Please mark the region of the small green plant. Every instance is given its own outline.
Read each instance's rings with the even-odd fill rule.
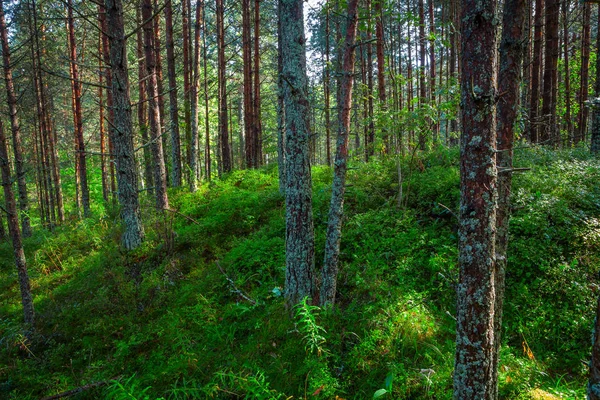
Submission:
[[[328,355],[324,345],[327,341],[323,335],[326,333],[325,329],[317,324],[316,318],[320,310],[318,306],[308,304],[309,298],[305,297],[296,307],[296,317],[298,320],[297,326],[299,331],[303,334],[303,339],[307,353],[311,354],[315,354],[319,357],[324,354]]]
[[[153,399],[146,393],[151,389],[150,385],[145,388],[138,387],[135,374],[121,382],[118,380],[113,380],[111,384],[107,387],[105,395],[107,400],[164,400],[164,398]]]

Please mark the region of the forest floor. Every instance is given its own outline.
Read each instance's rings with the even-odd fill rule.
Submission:
[[[285,221],[283,197],[278,192],[276,168],[233,172],[223,180],[203,185],[197,194],[175,189],[169,192],[173,212],[155,213],[151,199],[144,199],[145,243],[129,254],[119,249],[118,212],[102,205],[99,185],[91,186],[95,202],[94,217],[80,221],[72,211],[70,222],[52,232],[39,228],[25,243],[37,315],[36,334],[26,338],[21,329],[22,313],[11,245],[0,243],[0,399],[37,399],[98,382],[102,384],[71,397],[81,399],[168,399],[243,398],[260,399],[311,398],[334,399],[451,399],[455,330],[455,284],[457,280],[457,211],[459,198],[458,151],[438,150],[425,155],[351,165],[345,208],[338,301],[334,309],[319,309],[303,303],[290,315],[283,302]],[[500,397],[507,399],[583,398],[599,279],[600,257],[600,162],[591,158],[585,148],[559,152],[536,148],[517,150],[515,166],[532,169],[515,176],[500,379]],[[328,167],[313,168],[317,266],[322,260],[332,172]],[[402,177],[402,196],[399,200],[399,170]]]

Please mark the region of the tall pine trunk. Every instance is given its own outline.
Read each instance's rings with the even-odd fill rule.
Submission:
[[[199,100],[198,96],[199,80],[200,44],[201,14],[203,5],[201,0],[196,1],[196,7],[194,31],[194,45],[192,71],[191,94],[191,122],[192,126],[190,148],[190,180],[189,184],[191,193],[197,191],[197,185],[199,166],[198,150],[199,134],[198,122],[199,116]]]
[[[529,140],[534,143],[538,143],[540,139],[540,125],[541,119],[539,115],[540,89],[542,58],[543,19],[544,7],[544,0],[535,0],[534,35],[533,58],[532,67],[531,86],[530,109],[529,113],[530,121],[530,125]]]
[[[577,117],[577,125],[574,140],[575,144],[585,140],[585,136],[587,129],[588,115],[589,113],[588,108],[585,104],[588,99],[589,81],[589,65],[590,51],[591,31],[590,27],[591,5],[589,2],[583,3],[583,15],[582,22],[583,28],[581,46],[581,65],[580,86],[578,94],[578,99],[579,109]]]
[[[461,55],[461,93],[462,115],[461,156],[460,168],[461,186],[459,239],[459,282],[457,288],[457,305],[456,352],[454,378],[454,398],[458,400],[494,399],[493,363],[495,347],[494,334],[494,307],[495,289],[494,284],[496,201],[496,130],[494,124],[494,111],[496,100],[496,73],[495,68],[496,48],[496,0],[462,0],[461,35],[463,39]]]
[[[83,118],[81,101],[82,91],[82,86],[79,75],[79,68],[77,54],[72,0],[68,0],[67,8],[68,37],[71,68],[73,107],[74,125],[76,146],[77,170],[79,181],[79,187],[84,217],[90,216],[90,205],[89,190],[87,180],[87,169],[85,143],[83,133]]]
[[[225,37],[224,6],[224,0],[216,0],[217,43],[218,51],[218,80],[219,102],[219,151],[221,162],[220,171],[224,173],[230,172],[232,168],[231,159],[231,149],[229,140],[228,117],[227,89],[226,78]]]
[[[173,27],[172,0],[167,0],[164,10],[165,22],[165,36],[167,56],[167,69],[169,92],[170,133],[171,143],[171,174],[172,172],[171,182],[174,187],[178,187],[182,185],[182,171],[181,148],[181,142],[179,128],[178,101],[177,80],[176,73],[174,47]]]
[[[0,167],[2,178],[2,185],[4,189],[4,195],[7,214],[9,233],[11,237],[13,248],[13,252],[17,269],[25,323],[33,328],[35,317],[33,298],[26,263],[25,253],[23,247],[17,207],[14,194],[12,188],[7,141],[5,136],[2,122],[0,120]],[[0,9],[3,8],[2,2],[0,2]],[[4,22],[3,13],[0,18]]]
[[[495,296],[494,313],[494,349],[492,362],[494,389],[494,398],[497,398],[499,353],[501,344],[502,322],[509,233],[510,205],[512,180],[514,128],[518,115],[523,58],[526,50],[526,36],[527,0],[504,0],[502,36],[500,48],[498,80],[498,93],[502,93],[502,100],[497,103],[497,117],[496,162],[498,170],[498,200],[496,218],[496,234],[495,243],[496,265],[494,271]]]
[[[151,19],[153,11],[151,0],[142,0],[142,20],[150,22],[145,23],[143,28],[144,38],[144,46],[146,73],[146,88],[148,100],[151,145],[153,165],[153,176],[155,187],[155,197],[157,209],[162,210],[169,208],[167,189],[166,173],[161,136],[161,123],[158,87],[155,52],[153,46],[154,35],[153,30],[153,25]]]
[[[348,144],[350,131],[353,85],[353,79],[355,59],[355,42],[358,20],[357,8],[358,0],[349,0],[347,14],[347,28],[344,45],[341,87],[341,96],[338,100],[339,109],[338,114],[338,131],[331,200],[328,217],[328,221],[324,260],[321,271],[322,285],[320,289],[320,296],[319,300],[321,305],[331,304],[335,302],[338,272],[342,222],[348,155]]]
[[[25,170],[24,152],[22,142],[17,107],[17,99],[14,87],[7,30],[4,14],[4,2],[0,0],[0,33],[2,44],[4,75],[12,134],[12,138],[16,175],[18,187],[19,206],[22,231],[23,235],[27,237],[31,235],[31,228],[29,214],[29,209]]]
[[[314,228],[312,216],[312,191],[309,152],[310,130],[309,121],[308,80],[306,66],[306,40],[304,35],[303,0],[280,0],[281,48],[283,61],[282,68],[283,92],[285,109],[286,190],[286,258],[285,297],[287,305],[290,309],[308,296],[315,300],[314,253]]]
[[[138,193],[138,185],[133,140],[133,132],[127,60],[126,40],[124,32],[123,9],[121,0],[105,0],[107,20],[106,26],[110,31],[109,41],[113,108],[114,112],[114,121],[110,126],[110,134],[114,149],[116,168],[116,178],[118,186],[118,199],[121,206],[121,217],[124,227],[121,241],[124,248],[128,250],[132,250],[140,245],[144,236],[143,227],[141,223]]]

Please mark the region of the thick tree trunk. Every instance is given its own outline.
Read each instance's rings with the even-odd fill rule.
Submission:
[[[167,0],[164,10],[165,22],[165,34],[167,57],[167,70],[169,86],[169,100],[170,122],[171,154],[171,174],[172,172],[171,182],[174,187],[178,187],[182,185],[182,171],[181,148],[181,142],[179,129],[178,100],[174,47],[172,6],[172,0]]]
[[[348,145],[351,117],[354,67],[355,61],[355,42],[358,20],[357,8],[358,0],[349,0],[347,14],[347,31],[345,36],[342,75],[341,98],[337,100],[339,105],[338,120],[338,131],[331,202],[330,203],[324,259],[321,274],[322,283],[319,300],[321,305],[333,304],[335,300],[339,265],[339,258],[343,212],[348,152]]]
[[[153,165],[153,175],[155,187],[156,207],[160,210],[168,209],[169,205],[167,193],[167,189],[166,172],[164,160],[161,136],[161,123],[159,103],[159,96],[157,83],[156,64],[155,54],[153,46],[153,25],[151,19],[153,11],[151,0],[142,0],[142,21],[149,21],[143,26],[144,36],[144,46],[146,73],[147,74],[146,83],[148,102],[150,126],[150,134]]]
[[[462,62],[461,81],[462,124],[461,147],[461,187],[459,245],[459,260],[460,274],[457,289],[457,317],[456,352],[454,378],[454,398],[458,400],[493,399],[495,394],[493,375],[495,290],[494,283],[496,204],[496,132],[494,124],[494,111],[496,100],[496,72],[494,67],[496,55],[496,0],[462,0],[461,35],[463,39],[461,55]]]
[[[530,109],[529,113],[530,119],[530,127],[529,140],[534,143],[538,143],[540,140],[540,124],[541,120],[539,116],[540,88],[542,57],[543,20],[544,6],[544,0],[535,0],[534,35],[533,61],[532,65]]]
[[[579,109],[577,117],[577,125],[574,140],[575,144],[585,140],[585,136],[587,129],[588,118],[589,110],[585,103],[588,99],[589,81],[589,63],[590,53],[591,31],[590,27],[591,5],[589,2],[583,3],[583,18],[582,23],[583,27],[581,47],[581,67],[580,86],[578,94],[578,99]]]
[[[128,250],[134,249],[141,244],[144,234],[141,222],[138,194],[138,186],[133,141],[133,132],[128,74],[126,41],[124,32],[123,11],[121,0],[105,0],[109,37],[113,108],[114,112],[114,123],[110,125],[111,140],[114,145],[114,150],[116,165],[116,173],[118,185],[118,197],[121,208],[121,216],[124,226],[124,231],[121,239],[123,247]]]
[[[306,69],[306,40],[304,35],[303,0],[280,0],[281,46],[283,61],[282,72],[285,109],[286,143],[286,257],[285,300],[290,309],[308,296],[316,300],[314,269],[314,232],[312,214],[312,191],[309,152],[310,129],[309,124],[308,79]]]
[[[68,26],[68,34],[72,81],[72,92],[74,108],[73,107],[74,117],[74,124],[76,147],[76,153],[78,168],[79,186],[84,216],[86,217],[90,216],[90,205],[89,190],[87,180],[87,171],[85,143],[83,133],[83,119],[81,102],[82,90],[82,86],[79,75],[79,68],[77,56],[72,0],[68,0],[67,14]]]
[[[35,317],[34,307],[29,277],[27,271],[26,260],[22,242],[18,213],[14,194],[12,189],[8,150],[7,142],[2,123],[0,120],[0,166],[2,177],[2,185],[4,189],[4,195],[7,214],[9,232],[12,240],[13,248],[13,252],[17,269],[25,323],[31,328],[33,328]],[[1,1],[0,3],[0,9],[3,8]],[[4,22],[3,13],[1,18]]]
[[[12,71],[7,29],[3,9],[4,8],[3,1],[0,1],[0,33],[2,44],[4,75],[12,134],[12,138],[16,175],[18,187],[19,207],[23,235],[26,237],[31,235],[31,228],[29,214],[29,210],[25,170],[24,150],[23,150],[17,107],[17,100],[12,77]]]
[[[527,0],[505,0],[504,4],[503,15],[502,39],[500,47],[498,81],[498,93],[502,93],[502,100],[497,103],[497,119],[496,162],[498,170],[498,201],[496,219],[496,234],[495,243],[496,265],[494,271],[495,294],[494,317],[494,347],[492,365],[494,390],[492,394],[497,398],[498,388],[498,376],[499,352],[501,344],[502,322],[505,282],[505,274],[507,263],[507,251],[509,236],[510,205],[512,181],[514,127],[518,116],[523,57],[525,53],[527,32],[525,26],[527,15]]]

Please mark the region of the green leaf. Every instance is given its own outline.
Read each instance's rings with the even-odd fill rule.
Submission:
[[[381,397],[388,393],[389,392],[385,389],[378,389],[374,394],[373,399],[376,399]]]
[[[386,377],[384,384],[385,389],[389,390],[390,391],[392,390],[392,386],[393,380],[394,377],[392,372],[390,372]]]

